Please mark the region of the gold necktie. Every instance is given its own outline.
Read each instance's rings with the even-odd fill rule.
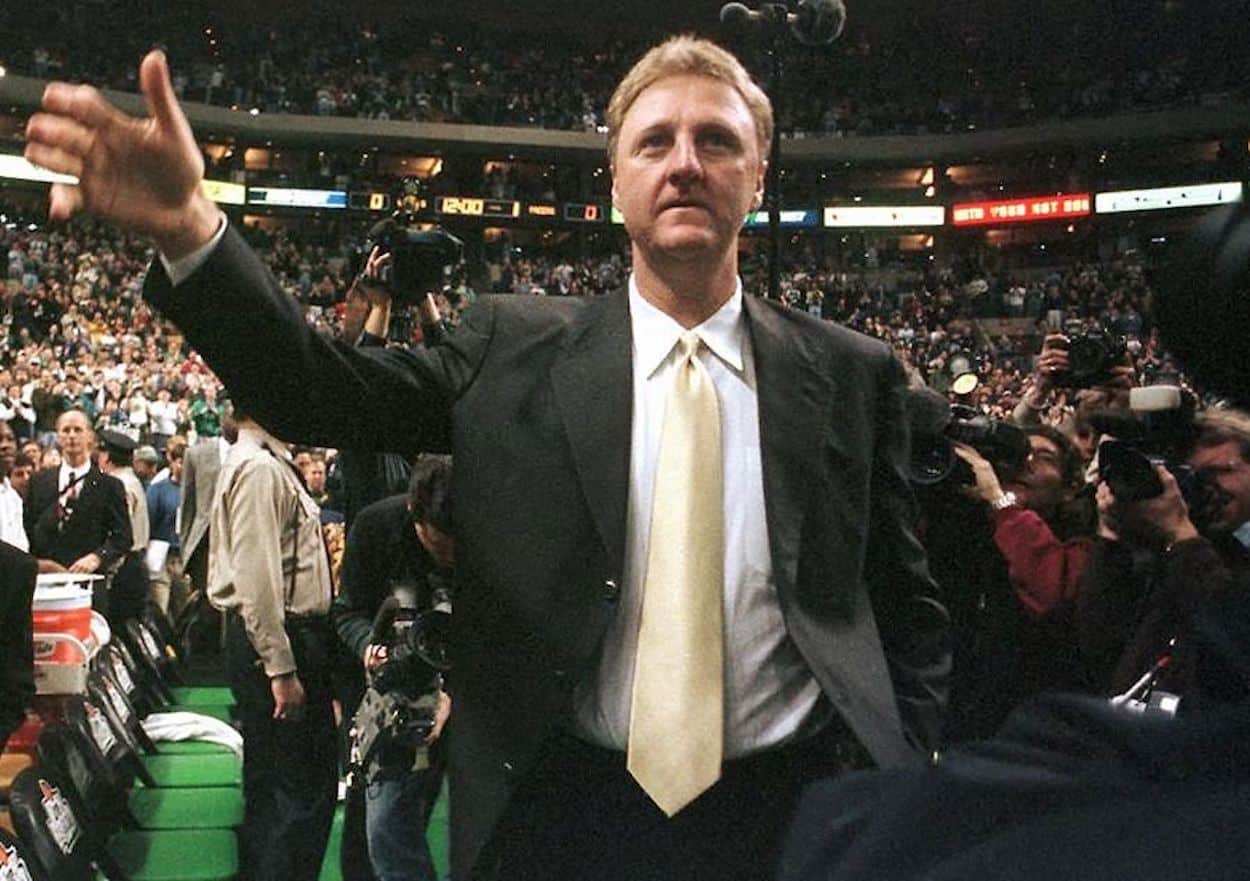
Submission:
[[[680,355],[665,412],[656,471],[648,556],[633,690],[627,768],[660,809],[671,817],[719,779],[723,752],[723,555],[724,551],[723,458],[717,394],[709,374],[697,356],[702,340],[688,331],[679,341]]]

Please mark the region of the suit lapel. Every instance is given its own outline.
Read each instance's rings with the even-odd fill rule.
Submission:
[[[566,431],[580,482],[593,518],[616,572],[623,568],[633,400],[630,320],[626,296],[620,292],[587,301],[570,330],[566,342],[551,371],[551,379],[561,417]]]
[[[755,364],[759,406],[759,420],[766,517],[774,572],[779,588],[790,590],[795,583],[804,518],[808,510],[813,475],[820,462],[820,446],[832,397],[832,379],[822,374],[806,336],[795,331],[794,323],[759,298],[748,296],[744,299]]]

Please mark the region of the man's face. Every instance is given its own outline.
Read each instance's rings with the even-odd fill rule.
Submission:
[[[306,483],[311,494],[319,494],[324,491],[326,480],[326,467],[324,462],[316,460],[312,460],[304,471]]]
[[[135,459],[132,465],[133,471],[140,480],[146,483],[154,477],[157,471],[157,468],[155,463],[142,459]]]
[[[453,536],[430,523],[416,523],[414,526],[419,540],[438,566],[445,568],[450,568],[454,566],[455,556],[455,541]]]
[[[13,468],[9,475],[11,484],[15,491],[22,497],[26,498],[26,491],[32,471],[30,467],[26,465],[20,465]]]
[[[78,467],[85,463],[92,448],[94,439],[92,430],[85,415],[79,411],[68,411],[61,416],[57,423],[57,433],[58,445],[65,463],[72,467]]]
[[[1063,479],[1062,464],[1062,451],[1052,440],[1039,435],[1029,435],[1031,451],[1025,468],[1018,481],[1010,486],[1025,507],[1036,512],[1044,518],[1051,516],[1066,497],[1068,491]]]
[[[1250,519],[1250,463],[1242,457],[1240,447],[1236,441],[1228,441],[1212,446],[1199,448],[1190,455],[1189,464],[1198,472],[1212,480],[1230,497],[1210,526],[1215,532],[1230,533]]]
[[[17,453],[17,445],[15,435],[8,423],[0,422],[0,479],[11,473],[14,465]]]
[[[743,220],[762,195],[766,162],[762,158],[753,117],[741,95],[730,85],[702,75],[686,74],[663,78],[645,89],[632,104],[623,119],[613,160],[613,201],[622,213],[636,252],[658,262],[722,257],[735,246]]]
[[[309,468],[312,462],[311,454],[307,452],[298,452],[293,457],[293,463],[300,471],[303,476],[306,484],[309,479]]]
[[[42,449],[37,442],[32,440],[22,445],[21,451],[29,457],[34,464],[35,469],[40,468],[43,455]]]

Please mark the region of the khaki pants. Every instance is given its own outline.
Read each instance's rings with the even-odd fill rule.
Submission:
[[[151,594],[154,601],[171,620],[175,620],[186,604],[190,589],[183,571],[183,565],[179,553],[171,550],[168,554],[162,571],[150,574]]]

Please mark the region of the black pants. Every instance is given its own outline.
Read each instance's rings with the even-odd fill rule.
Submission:
[[[280,721],[273,718],[274,705],[269,681],[246,634],[240,616],[228,615],[226,667],[242,724],[244,747],[243,781],[245,800],[245,818],[240,834],[242,878],[248,881],[316,881],[321,867],[335,805],[337,789],[336,740],[329,684],[329,654],[334,644],[328,621],[287,621],[287,631],[306,698],[304,715],[297,721]]]
[[[609,881],[763,881],[775,876],[782,839],[801,795],[807,786],[853,768],[868,766],[872,761],[840,722],[835,722],[815,737],[790,746],[726,763],[720,781],[674,817],[668,819],[639,787],[625,767],[625,754],[594,747],[566,734],[554,738],[531,773],[521,782],[495,836],[495,875],[485,874],[503,881],[589,879]]]
[[[132,552],[126,555],[112,580],[108,598],[106,616],[114,632],[121,632],[128,620],[142,618],[150,593],[150,584],[144,554],[139,552]]]

